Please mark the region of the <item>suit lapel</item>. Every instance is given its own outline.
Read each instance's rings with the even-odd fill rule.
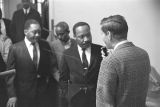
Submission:
[[[93,44],[91,44],[91,53],[90,64],[88,69],[90,69],[95,62],[96,60],[95,61],[96,57],[96,54]]]
[[[24,48],[24,52],[26,55],[26,57],[29,57],[30,61],[32,61],[33,62],[30,55],[27,47],[24,41],[23,42],[22,44]]]
[[[75,59],[77,64],[79,67],[78,68],[82,69],[79,71],[83,70],[82,62],[80,56],[77,45],[74,45],[71,51],[72,52],[71,55],[70,53],[71,57],[77,58]]]
[[[26,56],[28,58],[32,65],[34,65],[33,61],[30,55],[27,47],[24,41],[23,40],[22,44],[24,48],[23,49]]]

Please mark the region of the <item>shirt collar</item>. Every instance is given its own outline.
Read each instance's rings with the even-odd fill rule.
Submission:
[[[114,48],[114,51],[119,45],[129,42],[128,40],[123,40],[125,41],[122,41],[116,44]]]
[[[26,11],[24,10],[27,10],[27,14],[28,14],[30,10],[30,6],[28,9],[24,9],[23,7],[23,11],[25,14]]]

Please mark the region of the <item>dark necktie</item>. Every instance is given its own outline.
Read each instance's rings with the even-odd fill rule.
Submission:
[[[82,63],[83,61],[82,65],[83,63],[83,68],[86,69],[88,68],[88,63],[85,52],[85,49],[82,49],[83,53],[82,51]]]
[[[31,44],[33,45],[33,62],[36,68],[37,68],[38,62],[38,57],[36,45],[35,43]]]

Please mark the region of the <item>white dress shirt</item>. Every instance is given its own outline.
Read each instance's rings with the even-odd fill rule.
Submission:
[[[91,47],[90,47],[86,49],[85,48],[85,52],[88,63],[89,66],[90,64],[91,52]],[[78,51],[82,62],[82,55],[83,51],[81,47],[78,45],[77,44],[78,47]]]
[[[28,14],[30,12],[30,8],[26,9],[23,8],[24,14]]]
[[[31,42],[25,37],[25,39],[24,40],[29,53],[32,60],[33,60],[33,46]],[[37,42],[35,45],[37,49],[38,59],[37,65],[39,65],[40,56],[40,52],[39,45]]]

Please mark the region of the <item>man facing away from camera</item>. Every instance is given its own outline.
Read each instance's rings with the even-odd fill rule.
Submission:
[[[131,42],[127,41],[128,26],[126,21],[123,16],[119,15],[115,15],[102,19],[101,24],[101,29],[103,33],[104,39],[107,49],[114,49],[112,53],[107,57],[105,57],[102,61],[99,74],[98,79],[96,94],[96,106],[99,107],[145,107],[145,104],[148,87],[148,83],[150,70],[150,62],[148,54],[146,51],[136,46]]]

